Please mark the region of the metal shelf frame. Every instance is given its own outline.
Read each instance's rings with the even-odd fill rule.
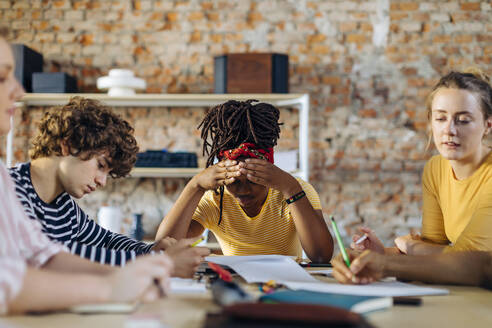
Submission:
[[[303,94],[141,94],[125,97],[113,97],[103,94],[79,93],[81,94],[27,94],[17,103],[17,107],[46,106],[65,105],[72,96],[79,96],[96,99],[114,108],[119,107],[211,107],[231,99],[239,100],[255,99],[259,101],[270,103],[278,107],[291,107],[299,110],[299,169],[292,173],[306,181],[309,177],[309,94]],[[196,168],[133,168],[131,177],[192,177],[202,169]],[[13,140],[15,125],[11,124],[12,128],[7,137],[6,165],[11,167],[13,156]]]

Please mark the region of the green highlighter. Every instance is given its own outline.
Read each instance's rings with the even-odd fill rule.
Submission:
[[[330,216],[330,217],[332,225],[338,245],[342,254],[342,256],[348,268],[350,265],[351,264],[349,258],[342,241],[337,225],[334,219],[333,215]]]

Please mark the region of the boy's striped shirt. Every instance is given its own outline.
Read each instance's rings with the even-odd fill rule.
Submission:
[[[58,196],[49,204],[42,201],[36,192],[31,181],[30,168],[30,163],[22,163],[8,170],[15,183],[16,194],[24,208],[27,215],[30,219],[39,221],[42,226],[42,230],[50,239],[58,242],[68,247],[72,253],[95,262],[113,265],[123,265],[130,260],[134,260],[136,256],[149,253],[154,244],[148,244],[134,240],[126,236],[104,229],[86,215],[68,193],[64,192]]]

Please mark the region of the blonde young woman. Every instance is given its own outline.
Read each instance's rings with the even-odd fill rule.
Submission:
[[[487,140],[491,132],[492,124],[492,89],[489,83],[489,79],[479,72],[462,73],[452,72],[442,78],[434,88],[428,99],[427,108],[433,140],[439,154],[430,159],[425,167],[423,175],[423,216],[422,237],[414,236],[399,237],[395,240],[396,248],[386,248],[370,229],[361,228],[361,232],[369,237],[362,243],[351,247],[365,252],[349,251],[351,264],[349,269],[339,255],[332,261],[334,268],[334,277],[340,282],[361,284],[370,283],[388,275],[408,280],[418,280],[432,283],[473,285],[492,289],[492,152]],[[410,256],[395,255],[401,252]],[[362,236],[356,234],[354,241]]]
[[[146,256],[121,269],[117,269],[97,264],[70,254],[64,246],[52,242],[42,233],[40,224],[27,218],[15,194],[14,186],[3,164],[0,162],[0,315],[20,312],[54,310],[64,308],[81,303],[120,302],[140,300],[149,301],[157,299],[160,294],[159,287],[167,288],[173,265],[168,255]],[[7,30],[0,28],[0,135],[6,135],[11,127],[9,122],[15,111],[14,102],[22,97],[24,91],[14,77],[14,60],[12,52],[6,40]]]
[[[423,194],[423,213],[422,236],[403,236],[395,239],[396,248],[386,248],[370,229],[361,228],[361,232],[368,237],[363,243],[351,246],[358,250],[370,249],[382,253],[401,252],[407,254],[420,255],[433,254],[451,251],[473,250],[492,251],[492,153],[489,139],[492,127],[492,89],[488,78],[479,71],[472,72],[452,72],[441,78],[428,97],[427,109],[432,139],[439,154],[431,158],[425,166],[422,180]],[[352,239],[356,240],[362,236],[357,235]]]

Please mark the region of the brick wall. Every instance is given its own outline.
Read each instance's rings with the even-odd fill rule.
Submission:
[[[242,1],[152,1],[148,0],[132,1],[10,1],[0,0],[0,21],[14,29],[14,41],[24,43],[44,54],[47,71],[65,71],[78,77],[81,91],[95,91],[95,80],[113,67],[127,67],[148,81],[147,92],[188,93],[205,93],[213,91],[213,56],[229,52],[282,52],[290,54],[290,92],[308,92],[311,96],[311,181],[320,193],[325,213],[336,213],[349,235],[357,225],[363,223],[377,229],[385,241],[419,226],[421,201],[420,176],[425,160],[431,155],[425,152],[426,128],[424,101],[429,89],[441,75],[452,69],[462,69],[471,65],[478,66],[490,75],[492,71],[492,1],[391,1],[387,0],[353,1],[292,1],[286,0]],[[188,118],[175,125],[190,132],[196,125],[196,118]],[[149,194],[169,182],[144,182],[131,183],[150,183]],[[152,145],[155,136],[139,138],[141,145]],[[25,122],[31,114],[25,112],[21,117]]]

